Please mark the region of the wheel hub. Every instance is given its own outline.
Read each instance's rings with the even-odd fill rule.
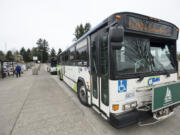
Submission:
[[[82,86],[80,89],[80,99],[84,102],[86,102],[86,92],[84,87]]]

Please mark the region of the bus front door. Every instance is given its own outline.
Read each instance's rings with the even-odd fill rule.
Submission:
[[[99,107],[99,87],[98,83],[99,85],[98,69],[98,33],[94,33],[91,37],[91,54],[90,52],[91,56],[91,78],[92,90],[91,88],[92,92],[92,104],[96,106],[98,109]]]
[[[95,33],[91,36],[91,70],[92,68],[91,72],[92,96],[92,104],[102,112],[107,115],[109,115],[109,100],[108,75],[108,36],[107,31],[106,33],[103,29]]]

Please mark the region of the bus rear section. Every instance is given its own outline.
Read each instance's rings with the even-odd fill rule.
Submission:
[[[177,71],[178,67],[176,57],[176,50],[177,46],[176,44],[179,29],[174,25],[168,22],[158,19],[134,13],[125,12],[114,14],[107,18],[97,26],[84,35],[69,48],[62,53],[62,60],[60,74],[64,81],[77,92],[78,97],[83,104],[90,106],[111,123],[114,127],[118,128],[141,122],[146,118],[151,117],[158,121],[160,121],[169,117],[174,113],[174,109],[180,104],[180,92],[179,90],[180,84],[177,78]]]

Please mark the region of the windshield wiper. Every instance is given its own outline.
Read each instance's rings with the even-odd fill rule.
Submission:
[[[145,76],[142,74],[140,76],[139,74],[139,79],[136,81],[141,82],[144,78]]]
[[[170,77],[170,75],[169,71],[164,68],[165,74],[166,72],[167,77]]]

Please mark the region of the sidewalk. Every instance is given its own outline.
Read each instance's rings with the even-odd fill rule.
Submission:
[[[86,120],[80,117],[84,115],[83,112],[76,107],[73,102],[68,96],[57,84],[51,77],[48,73],[44,71],[40,71],[39,75],[32,76],[30,70],[24,74],[24,76],[18,79],[15,78],[8,81],[4,80],[0,83],[1,87],[0,92],[0,135],[40,135],[38,134],[44,135],[71,134],[78,135],[86,133],[88,135],[97,134],[89,126]],[[81,128],[85,126],[87,128]]]
[[[23,76],[19,78],[13,77],[7,78],[0,80],[0,135],[7,135],[11,134],[12,128],[14,127],[16,119],[18,119],[18,115],[19,115],[25,100],[26,100],[27,96],[31,86],[34,81],[30,75],[30,71],[29,71],[24,74],[21,75]],[[26,77],[29,76],[28,78]]]

